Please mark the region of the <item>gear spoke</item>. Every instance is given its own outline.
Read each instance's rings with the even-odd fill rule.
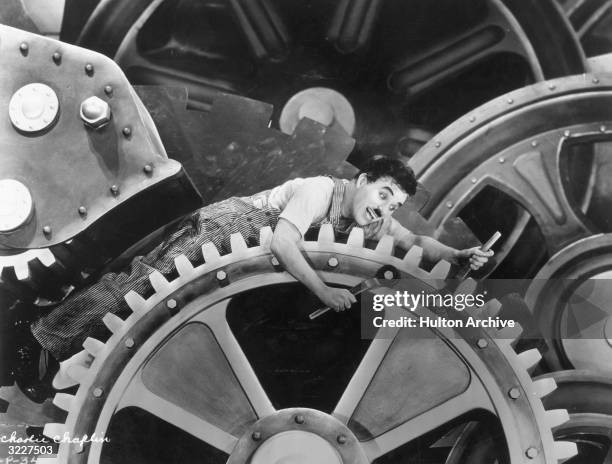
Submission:
[[[338,3],[331,25],[328,32],[328,36],[334,43],[337,49],[343,53],[352,53],[362,48],[369,43],[377,20],[380,12],[380,8],[382,4],[382,0],[343,0]]]
[[[259,418],[272,414],[275,410],[270,400],[261,385],[252,367],[231,330],[226,319],[226,310],[230,300],[228,299],[208,309],[193,320],[205,323],[212,331],[219,345],[240,385]]]
[[[232,452],[238,438],[225,431],[196,415],[153,393],[145,385],[138,375],[125,392],[117,408],[119,410],[128,407],[138,407],[175,426],[218,449],[228,454]]]
[[[453,76],[461,73],[478,62],[492,55],[505,52],[523,56],[531,64],[536,80],[542,80],[543,74],[535,54],[527,38],[514,17],[501,2],[494,0],[495,8],[489,6],[487,15],[480,23],[466,31],[435,44],[418,55],[414,55],[396,64],[395,69],[389,77],[389,83],[392,89],[396,92],[413,96],[423,92],[447,80]]]
[[[454,419],[473,410],[478,409],[490,411],[495,410],[480,382],[472,381],[467,390],[455,398],[440,404],[395,428],[388,431],[377,437],[362,443],[367,456],[373,460],[401,446],[406,443],[440,427]]]

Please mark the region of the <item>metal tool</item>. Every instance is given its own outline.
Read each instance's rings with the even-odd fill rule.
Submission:
[[[377,287],[381,286],[379,279],[375,278],[371,278],[363,281],[357,285],[349,289],[350,293],[357,295],[362,293],[367,290]],[[316,310],[309,315],[309,319],[313,320],[318,317],[332,309],[331,307],[325,307]]]
[[[502,234],[497,230],[480,248],[481,251],[489,251],[492,246],[498,241]],[[455,277],[458,279],[465,279],[472,270],[469,263],[460,270]]]

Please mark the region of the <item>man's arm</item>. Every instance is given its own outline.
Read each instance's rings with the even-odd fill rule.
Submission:
[[[325,304],[333,309],[342,310],[350,307],[352,303],[356,303],[356,298],[347,290],[327,286],[310,266],[302,254],[299,248],[299,244],[301,240],[301,234],[293,224],[287,220],[280,218],[274,232],[270,247],[272,252],[290,274],[305,285]]]

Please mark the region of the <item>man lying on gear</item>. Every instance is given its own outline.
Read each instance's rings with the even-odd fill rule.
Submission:
[[[479,269],[494,252],[483,252],[477,247],[459,250],[444,245],[432,238],[413,234],[390,216],[416,191],[417,182],[412,170],[400,161],[379,156],[372,159],[356,177],[350,181],[323,176],[293,179],[273,189],[245,198],[234,197],[202,208],[183,221],[154,249],[144,256],[136,257],[124,272],[105,274],[99,282],[68,297],[50,313],[22,330],[25,341],[17,350],[17,358],[20,364],[15,373],[18,385],[33,401],[43,401],[51,392],[49,375],[39,382],[37,375],[41,348],[48,351],[57,361],[61,361],[81,350],[83,341],[89,336],[104,340],[109,335],[101,319],[109,311],[125,319],[131,312],[123,297],[132,289],[142,295],[149,287],[148,275],[155,269],[164,274],[174,271],[174,257],[183,254],[193,261],[201,260],[201,245],[212,241],[222,255],[231,252],[230,235],[240,232],[250,246],[258,243],[260,229],[269,225],[274,229],[271,250],[288,272],[305,285],[327,306],[340,310],[348,308],[357,300],[348,290],[327,286],[309,265],[300,251],[300,240],[310,227],[330,222],[336,230],[345,232],[356,226],[363,228],[365,237],[379,239],[385,234],[393,236],[398,247],[408,249],[414,245],[422,246],[424,258],[433,262],[443,259],[455,263],[460,259],[469,259],[472,269]]]

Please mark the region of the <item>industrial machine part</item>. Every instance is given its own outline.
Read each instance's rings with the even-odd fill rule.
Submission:
[[[431,192],[430,200],[421,213],[438,227],[455,217],[460,217],[483,240],[496,230],[502,231],[501,246],[496,250],[497,272],[491,275],[506,277],[533,277],[547,259],[571,243],[598,232],[609,230],[609,194],[606,180],[612,133],[612,80],[605,76],[583,74],[532,85],[497,98],[462,117],[432,139],[411,161],[420,182]]]
[[[532,310],[542,334],[547,340],[551,348],[544,356],[549,368],[555,370],[571,368],[600,370],[612,368],[610,357],[612,350],[612,315],[610,311],[610,293],[612,289],[612,234],[600,234],[577,241],[556,253],[537,274],[526,294],[526,301]]]
[[[371,153],[379,151],[409,157],[415,152],[413,131],[422,128],[435,133],[467,111],[496,96],[534,81],[585,72],[584,56],[575,36],[554,0],[479,0],[466,3],[450,1],[427,2],[353,1],[237,1],[147,0],[137,1],[103,0],[96,7],[74,43],[99,51],[116,60],[133,84],[151,84],[187,87],[191,107],[208,110],[217,92],[233,93],[274,104],[273,124],[289,131],[301,114],[327,124],[344,126],[359,142],[360,153],[355,153],[350,161],[359,166]],[[74,32],[63,31],[64,37],[75,37]],[[66,6],[78,9],[78,2]]]
[[[574,444],[554,442],[549,429],[567,420],[566,410],[545,411],[539,399],[556,388],[553,380],[533,382],[527,372],[540,358],[536,349],[517,354],[511,346],[520,329],[497,331],[442,329],[416,340],[409,331],[395,329],[386,337],[368,343],[359,339],[358,332],[337,340],[350,321],[350,311],[314,329],[307,317],[314,301],[306,295],[296,299],[299,289],[270,253],[268,246],[272,231],[265,228],[258,246],[248,247],[239,233],[231,236],[232,252],[220,257],[213,244],[202,246],[203,262],[194,266],[185,256],[176,257],[176,274],[166,277],[155,271],[150,275],[151,291],[146,297],[130,292],[125,298],[133,312],[125,321],[109,313],[104,320],[113,335],[105,342],[89,339],[84,344],[85,350],[64,363],[59,372],[80,387],[75,395],[57,394],[54,403],[69,412],[65,423],[46,424],[45,435],[108,436],[110,443],[61,444],[58,457],[43,462],[91,462],[143,459],[147,462],[194,453],[207,462],[255,463],[282,462],[290,457],[306,462],[352,463],[395,462],[411,451],[409,445],[416,438],[439,433],[459,418],[478,413],[498,420],[504,436],[503,452],[511,463],[550,463],[573,456]],[[417,284],[432,289],[442,286],[450,265],[441,261],[430,273],[418,268],[421,250],[414,246],[403,259],[394,256],[391,238],[386,236],[373,249],[364,247],[362,231],[355,228],[344,243],[336,242],[331,225],[322,226],[317,240],[302,243],[305,255],[328,284],[351,286],[385,268],[389,277],[412,277]],[[145,441],[156,433],[163,433],[163,449],[149,446]],[[320,332],[331,330],[337,342]],[[309,336],[318,332],[319,338],[309,342]],[[495,300],[484,306],[496,306]]]
[[[593,57],[612,52],[612,35],[610,31],[612,23],[612,5],[607,0],[558,0],[562,6],[571,24],[580,39],[581,44],[587,57]]]

